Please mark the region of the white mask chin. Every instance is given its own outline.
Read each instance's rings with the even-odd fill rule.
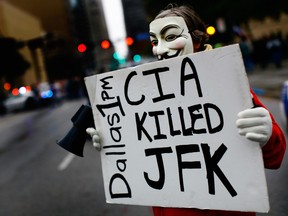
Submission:
[[[150,23],[150,39],[153,46],[152,50],[154,55],[160,60],[162,59],[166,59],[184,55],[193,53],[194,51],[193,42],[187,26],[184,19],[182,17],[174,16],[159,18],[155,20]]]

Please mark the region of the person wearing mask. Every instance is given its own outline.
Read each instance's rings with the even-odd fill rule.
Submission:
[[[158,60],[167,59],[202,51],[207,51],[212,49],[211,45],[207,44],[209,37],[206,33],[206,27],[204,23],[195,11],[190,7],[185,5],[177,6],[171,4],[160,12],[150,24],[150,38],[152,45],[152,51]],[[239,134],[255,142],[259,143],[262,149],[265,168],[272,169],[276,169],[280,167],[286,148],[286,142],[284,134],[272,115],[256,96],[251,88],[251,99],[255,107],[238,112],[238,118],[235,124],[238,128]],[[205,210],[193,208],[179,208],[153,207],[154,216],[219,216],[235,216],[239,215],[244,216],[256,216],[255,212],[242,212],[218,210]],[[101,140],[97,131],[95,128],[87,128],[86,132],[91,136],[94,147],[101,151]]]

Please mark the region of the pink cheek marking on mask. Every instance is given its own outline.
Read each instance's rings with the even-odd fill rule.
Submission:
[[[178,41],[177,39],[173,45],[173,49],[183,49],[185,47],[186,43],[184,40],[179,39]]]

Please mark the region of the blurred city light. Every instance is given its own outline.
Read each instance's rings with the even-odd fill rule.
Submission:
[[[111,45],[109,41],[107,40],[103,40],[101,43],[101,47],[102,49],[106,49],[110,48],[110,44]]]
[[[133,56],[133,61],[137,63],[141,61],[142,57],[141,59],[141,55],[137,54]]]
[[[119,59],[119,56],[117,52],[114,52],[113,54],[113,58],[117,60]]]
[[[79,44],[78,46],[78,50],[80,53],[84,53],[85,52],[87,48],[85,44]]]
[[[6,82],[4,85],[4,89],[7,91],[9,91],[11,88],[11,84]]]
[[[209,27],[208,26],[206,30],[207,34],[212,35],[214,35],[216,31],[215,28],[216,27],[210,26]]]
[[[12,91],[12,95],[16,96],[19,95],[19,91],[18,88],[14,88]]]
[[[226,32],[226,24],[224,19],[222,18],[218,18],[216,21],[217,30],[219,33],[223,33]]]
[[[25,86],[27,92],[30,92],[32,90],[30,86]]]
[[[135,40],[131,37],[127,37],[126,40],[126,44],[129,46],[133,45],[134,41]]]
[[[113,54],[113,58],[117,60],[118,61],[120,65],[124,65],[126,62],[126,58],[122,57],[124,56],[119,55],[119,53],[118,52],[114,52]]]
[[[26,88],[23,86],[19,88],[19,93],[23,95],[24,94],[26,93]]]
[[[50,90],[45,91],[41,92],[41,98],[45,99],[48,98],[52,98],[53,96],[53,92]]]

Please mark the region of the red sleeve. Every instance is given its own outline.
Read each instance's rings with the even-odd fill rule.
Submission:
[[[286,141],[285,136],[283,132],[275,120],[272,114],[269,112],[272,120],[272,133],[271,137],[265,146],[262,148],[264,163],[265,168],[272,169],[278,169],[280,166],[282,162],[286,149]],[[251,89],[251,92],[253,96],[253,100],[254,106],[259,107],[263,107],[269,111],[263,104],[261,102],[253,91]]]

